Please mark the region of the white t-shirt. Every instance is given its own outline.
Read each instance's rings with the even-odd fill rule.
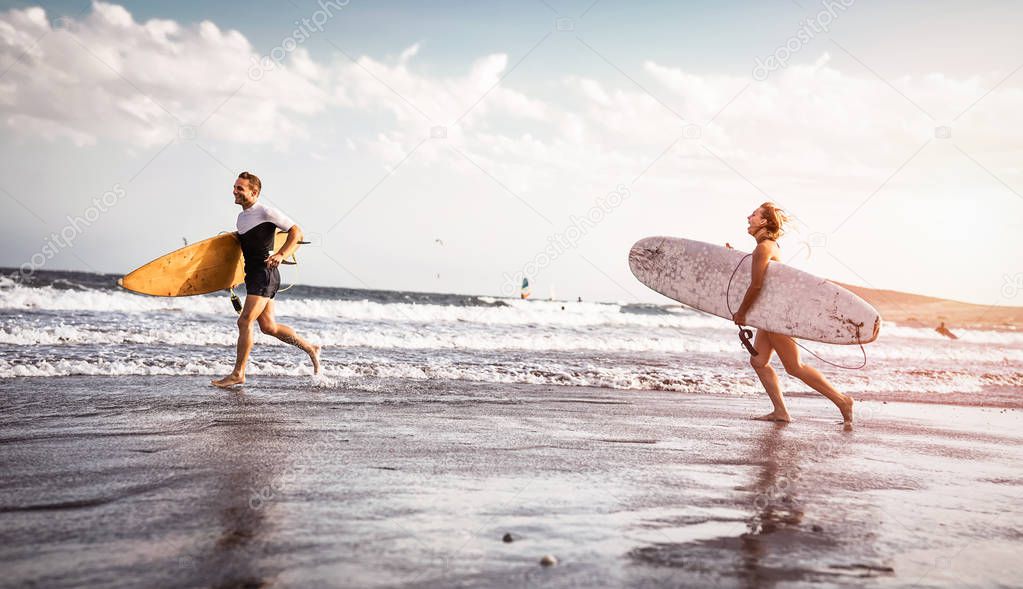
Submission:
[[[243,234],[247,232],[251,229],[263,223],[268,222],[272,223],[279,229],[283,231],[288,231],[296,224],[289,217],[274,207],[257,202],[251,207],[240,212],[237,218],[236,227],[239,234]]]

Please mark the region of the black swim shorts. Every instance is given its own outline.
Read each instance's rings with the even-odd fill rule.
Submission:
[[[253,269],[245,273],[246,294],[265,297],[273,299],[277,292],[280,286],[280,274],[278,268],[265,268],[258,269]]]

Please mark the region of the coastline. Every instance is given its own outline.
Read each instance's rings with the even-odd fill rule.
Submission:
[[[944,321],[950,329],[967,329],[1009,331],[1018,331],[1023,329],[1023,307],[994,304],[990,305],[981,305],[890,290],[875,289],[835,282],[868,302],[880,312],[884,320],[908,327],[927,327],[934,328]]]

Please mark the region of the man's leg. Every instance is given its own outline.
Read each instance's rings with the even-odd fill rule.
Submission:
[[[273,336],[286,343],[296,346],[308,354],[313,364],[314,374],[318,374],[320,369],[319,362],[320,345],[313,345],[303,339],[289,326],[275,322],[274,314],[274,302],[271,298],[257,319],[261,330],[265,334]]]
[[[226,377],[218,380],[212,380],[211,384],[221,387],[227,387],[245,382],[245,369],[253,344],[252,324],[263,312],[270,299],[265,297],[251,295],[247,295],[242,311],[237,322],[239,333],[237,345],[236,360],[233,372]]]

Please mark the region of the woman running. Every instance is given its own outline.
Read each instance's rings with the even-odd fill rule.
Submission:
[[[758,354],[750,357],[750,361],[774,406],[773,412],[752,419],[786,422],[791,420],[782,395],[777,374],[770,364],[772,353],[776,351],[787,373],[799,379],[834,403],[840,411],[845,423],[851,423],[854,400],[849,396],[838,392],[815,367],[804,364],[801,360],[798,347],[791,337],[758,329],[754,341],[754,347]],[[784,212],[771,202],[765,202],[748,217],[748,233],[756,239],[757,245],[752,255],[752,275],[750,285],[739,308],[733,315],[733,321],[740,326],[744,325],[747,313],[757,298],[762,288],[769,261],[780,261],[777,240],[783,233],[783,226],[788,219]]]

